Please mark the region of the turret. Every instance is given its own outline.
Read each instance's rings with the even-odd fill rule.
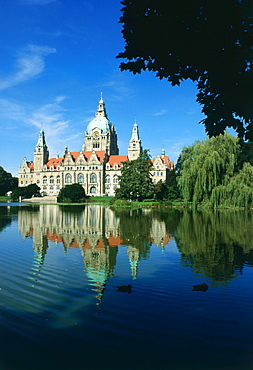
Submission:
[[[49,156],[49,152],[48,148],[46,144],[45,138],[44,131],[41,130],[39,134],[39,136],[37,144],[34,151],[34,172],[41,171],[43,170],[43,166],[48,162]]]
[[[139,157],[140,154],[142,150],[141,141],[139,137],[139,133],[137,123],[135,122],[134,126],[133,124],[132,135],[129,143],[128,150],[128,156],[129,160],[133,160]]]

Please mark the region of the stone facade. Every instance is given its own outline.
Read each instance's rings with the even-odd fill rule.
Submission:
[[[19,186],[26,186],[33,183],[37,184],[40,188],[42,194],[56,196],[59,192],[61,188],[69,184],[80,183],[84,188],[86,194],[92,196],[98,196],[105,195],[114,196],[116,188],[119,187],[119,178],[124,161],[137,159],[140,154],[142,147],[137,124],[133,124],[132,134],[128,148],[128,155],[119,155],[116,130],[114,125],[110,121],[107,116],[105,104],[101,96],[97,109],[95,117],[88,125],[84,135],[84,141],[82,148],[79,152],[70,152],[66,146],[63,157],[49,158],[49,151],[46,142],[44,131],[40,131],[38,141],[34,151],[34,161],[29,162],[25,157],[19,171]],[[151,173],[154,184],[160,180],[164,181],[167,179],[168,173],[173,167],[173,163],[163,150],[162,155],[152,159],[153,167]]]

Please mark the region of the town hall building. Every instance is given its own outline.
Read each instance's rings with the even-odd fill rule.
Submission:
[[[117,140],[117,135],[115,127],[108,118],[104,102],[101,94],[96,113],[95,118],[90,121],[84,135],[84,142],[80,151],[76,152],[70,152],[66,146],[63,157],[50,158],[44,131],[40,131],[38,141],[34,151],[34,160],[30,162],[25,158],[20,168],[18,177],[20,187],[34,183],[38,185],[42,194],[46,195],[57,196],[61,188],[69,184],[78,183],[83,186],[86,195],[93,196],[99,196],[103,195],[114,196],[116,188],[119,187],[119,179],[124,162],[138,158],[142,150],[142,146],[140,138],[137,123],[133,125],[131,138],[129,142],[128,151],[128,155],[119,155],[119,150]],[[161,154],[155,158],[151,159],[153,166],[150,173],[153,183],[166,180],[168,176],[169,171],[173,169],[173,163],[165,153],[164,148]]]

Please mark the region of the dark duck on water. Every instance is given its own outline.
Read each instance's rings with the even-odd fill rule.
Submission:
[[[203,284],[194,285],[192,290],[195,291],[200,291],[204,292],[208,290],[208,285],[205,283],[201,283]]]
[[[127,292],[129,294],[133,291],[132,287],[133,288],[130,284],[126,286],[117,286],[117,291],[123,292]]]

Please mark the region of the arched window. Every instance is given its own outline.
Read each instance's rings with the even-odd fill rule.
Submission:
[[[91,194],[95,194],[96,192],[96,187],[94,186],[90,188],[90,192]]]
[[[54,184],[54,177],[52,176],[50,176],[50,181],[49,179],[50,184]]]
[[[56,179],[57,184],[61,183],[60,182],[60,175],[58,175]]]
[[[93,143],[93,148],[99,148],[100,144],[99,146],[99,141],[98,140],[94,140]]]
[[[47,176],[44,176],[43,179],[43,184],[47,184]]]
[[[67,174],[65,177],[65,183],[67,184],[71,184],[72,180],[72,178],[70,174]]]
[[[90,183],[97,183],[97,178],[96,174],[92,173],[90,176]]]
[[[118,177],[119,176],[115,175],[113,177],[113,183],[116,184],[118,183]]]
[[[83,174],[79,174],[78,177],[78,183],[84,183],[84,178]]]
[[[111,176],[107,175],[105,177],[105,183],[110,183],[110,177]]]

